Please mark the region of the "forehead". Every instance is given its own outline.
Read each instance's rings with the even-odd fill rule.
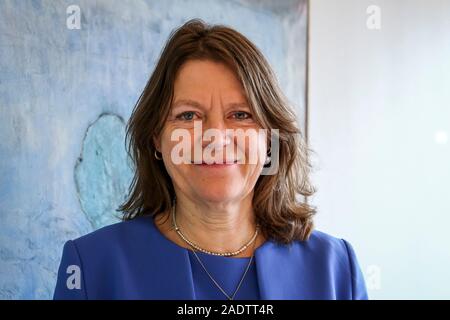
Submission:
[[[183,64],[177,74],[174,85],[174,93],[175,97],[186,97],[186,95],[191,98],[195,97],[208,99],[213,95],[227,96],[232,99],[245,98],[245,94],[242,86],[238,78],[230,67],[223,63],[211,61],[212,60],[190,60]]]

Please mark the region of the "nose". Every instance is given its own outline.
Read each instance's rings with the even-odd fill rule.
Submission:
[[[227,134],[228,133],[224,130],[214,130],[214,132],[210,132],[213,134],[209,134],[205,136],[206,140],[205,138],[203,142],[203,147],[206,148],[214,149],[219,150],[224,148],[228,145],[230,145],[232,140],[231,136]]]
[[[222,115],[218,113],[215,113],[205,120],[202,126],[203,126],[203,135],[204,139],[202,144],[205,149],[205,147],[217,149],[221,149],[227,145],[231,144],[232,140],[231,136],[229,132],[227,132],[227,127]]]

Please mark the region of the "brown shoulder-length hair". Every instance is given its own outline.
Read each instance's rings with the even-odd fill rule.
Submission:
[[[240,33],[223,25],[209,25],[198,19],[189,21],[172,32],[160,56],[159,60],[134,109],[127,126],[128,153],[135,165],[135,174],[130,187],[128,199],[117,210],[123,212],[123,220],[129,220],[139,216],[148,215],[154,217],[172,208],[173,201],[175,194],[172,182],[162,161],[158,161],[154,156],[155,148],[152,137],[159,137],[170,110],[173,101],[174,83],[178,70],[189,59],[208,59],[227,64],[236,74],[242,85],[255,118],[263,129],[279,129],[279,167],[276,175],[261,175],[255,185],[253,203],[256,220],[261,225],[261,231],[266,238],[286,245],[295,240],[307,240],[313,229],[313,216],[316,210],[306,202],[298,199],[312,195],[314,190],[309,181],[310,163],[308,159],[308,151],[293,111],[278,86],[276,78],[268,63],[256,46]]]

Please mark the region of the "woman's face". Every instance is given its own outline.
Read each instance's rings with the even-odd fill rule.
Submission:
[[[241,85],[238,79],[231,69],[224,64],[207,60],[190,60],[179,69],[174,85],[174,97],[170,112],[159,139],[155,139],[155,145],[161,152],[166,169],[171,177],[176,191],[184,193],[187,197],[200,201],[221,202],[238,201],[251,193],[263,168],[267,149],[266,136],[259,134],[261,128],[255,121]],[[210,138],[206,140],[205,132]]]

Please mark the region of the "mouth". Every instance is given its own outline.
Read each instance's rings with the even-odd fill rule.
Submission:
[[[194,161],[191,161],[191,163],[197,165],[197,166],[212,167],[226,167],[236,165],[239,161],[240,160],[235,160],[231,163],[222,162],[224,163],[218,163],[214,162],[209,164],[204,161],[200,164],[198,163],[194,163]]]

